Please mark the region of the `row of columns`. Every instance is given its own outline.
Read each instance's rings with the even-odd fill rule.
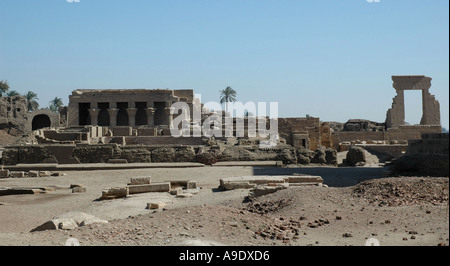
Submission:
[[[147,126],[155,126],[155,116],[156,109],[151,107],[149,108],[145,108],[147,115]],[[117,116],[119,109],[117,108],[110,108],[105,110],[108,110],[110,121],[110,126],[117,126]],[[136,125],[136,118],[137,108],[125,108],[128,115],[129,120],[129,126],[131,123],[131,126]],[[98,125],[98,116],[101,109],[96,108],[88,109],[91,119],[91,125]],[[171,114],[172,107],[165,107],[164,111],[167,118],[166,124],[171,125],[173,120],[173,114]]]

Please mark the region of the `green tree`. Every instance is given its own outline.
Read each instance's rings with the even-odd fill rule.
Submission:
[[[9,85],[5,79],[5,81],[1,80],[0,83],[0,97],[9,90]]]
[[[237,101],[236,96],[237,94],[235,90],[228,86],[223,90],[220,91],[220,102],[221,104],[225,103],[226,105],[226,110],[228,113],[228,103],[231,102],[235,102]]]
[[[9,97],[16,96],[20,95],[20,93],[14,90],[12,90],[8,92],[7,95]]]
[[[59,109],[59,108],[63,106],[63,103],[61,98],[56,97],[50,101],[49,104],[49,109],[52,111],[57,113]]]
[[[27,105],[28,111],[32,112],[33,111],[39,108],[39,105],[37,101],[35,101],[39,99],[38,97],[37,99],[37,94],[31,91],[29,91],[23,96],[25,96],[27,101]]]

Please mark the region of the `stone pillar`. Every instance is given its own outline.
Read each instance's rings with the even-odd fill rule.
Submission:
[[[101,109],[97,109],[91,108],[92,109],[88,109],[89,113],[90,113],[91,121],[91,125],[95,125],[94,126],[98,125],[98,114],[100,110]]]
[[[129,118],[129,125],[131,126],[135,126],[136,124],[135,118],[137,110],[137,108],[126,108],[127,113]]]
[[[153,125],[154,127],[154,115],[156,110],[154,109],[156,108],[149,107],[151,108],[146,108],[147,118],[148,126],[152,127]]]
[[[173,114],[171,114],[172,110],[174,110],[174,108],[170,107],[166,107],[165,110],[165,112],[167,120],[166,120],[168,125],[171,126],[173,121]]]
[[[402,90],[396,90],[397,94],[393,99],[392,107],[387,111],[386,122],[387,129],[388,128],[397,128],[401,125],[405,125],[405,118],[404,97],[404,91]]]
[[[429,89],[425,89],[423,90],[422,91],[422,104],[423,116],[422,116],[420,124],[423,125],[441,125],[440,116],[440,106],[439,102],[435,99],[435,96],[429,93]]]
[[[117,124],[117,114],[119,109],[115,108],[109,108],[111,109],[107,109],[108,113],[109,113],[110,121],[110,126],[116,126]]]

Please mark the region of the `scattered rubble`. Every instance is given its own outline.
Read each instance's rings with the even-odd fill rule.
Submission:
[[[92,215],[80,212],[71,212],[58,216],[47,222],[30,231],[32,232],[50,230],[55,230],[59,229],[64,230],[72,230],[80,226],[85,226],[90,224],[99,223],[108,223],[108,221],[100,219]]]
[[[449,197],[449,178],[443,178],[403,177],[399,179],[394,179],[386,178],[366,181],[359,184],[353,190],[355,196],[368,200],[372,204],[380,207],[387,206],[395,206],[417,204],[434,204],[432,205],[448,203]],[[402,179],[406,179],[410,182],[402,182]]]

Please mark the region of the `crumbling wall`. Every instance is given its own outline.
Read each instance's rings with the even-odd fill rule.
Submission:
[[[368,131],[344,131],[338,132],[332,135],[337,139],[338,143],[346,142],[363,141],[384,141],[388,142],[390,141],[405,142],[409,140],[416,139],[421,139],[421,135],[424,133],[438,133],[442,131],[441,126],[422,126],[419,125],[415,126],[401,126],[395,129],[390,129],[386,131],[378,131],[374,132]]]
[[[120,158],[121,150],[117,144],[108,144],[94,145],[90,145],[84,144],[86,145],[78,145],[74,148],[72,156],[77,158],[81,163],[106,163],[110,159],[115,159]]]
[[[394,175],[428,176],[445,177],[449,176],[449,133],[438,133],[436,134],[423,134],[421,140],[417,140],[409,141],[407,151],[405,155],[393,161],[390,167],[391,173]]]
[[[10,97],[0,97],[0,129],[8,128],[8,133],[16,135],[21,135],[25,130],[25,126],[27,123],[27,116],[28,112],[26,98],[23,96],[14,96]]]
[[[31,145],[29,146],[18,146],[6,147],[3,152],[1,162],[4,165],[29,164],[48,162],[52,162],[56,161],[54,156],[45,146],[41,145]]]
[[[294,136],[297,134],[301,134],[303,135],[307,134],[308,138],[308,145],[303,147],[308,149],[315,150],[321,143],[321,136],[320,127],[321,127],[319,118],[309,117],[305,118],[278,118],[278,132],[281,138],[286,139],[286,143],[297,148],[301,147],[294,142]]]

